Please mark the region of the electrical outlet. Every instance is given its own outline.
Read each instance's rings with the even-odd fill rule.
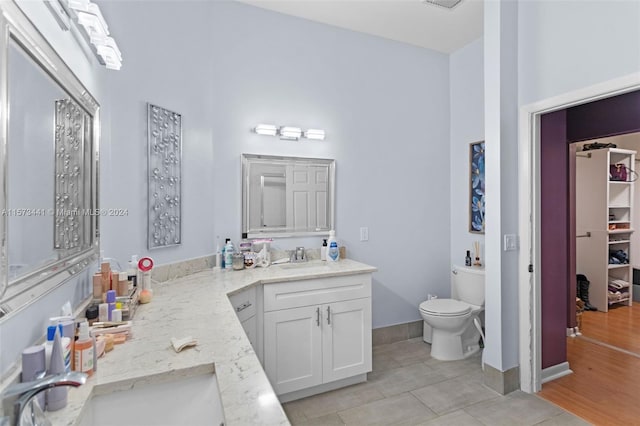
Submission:
[[[360,241],[368,241],[369,237],[369,234],[368,227],[361,227],[360,230]]]

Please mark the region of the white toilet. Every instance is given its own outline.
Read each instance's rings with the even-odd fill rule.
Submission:
[[[420,313],[426,324],[425,329],[425,341],[431,341],[431,357],[440,360],[458,360],[466,358],[478,352],[480,333],[474,323],[474,319],[484,310],[485,294],[485,274],[483,268],[454,266],[452,272],[452,299],[433,299],[422,302],[419,307]],[[428,328],[431,328],[431,340],[427,336]]]

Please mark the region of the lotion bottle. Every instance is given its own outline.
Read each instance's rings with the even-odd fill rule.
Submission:
[[[327,243],[327,239],[323,239],[323,242],[321,248],[320,254],[320,258],[322,261],[326,261],[327,259],[327,247],[328,247]]]
[[[233,254],[235,250],[233,244],[229,238],[228,240],[225,247],[224,258],[225,258],[224,267],[226,269],[232,269],[233,258]]]
[[[327,241],[328,243],[327,257],[327,261],[332,261],[334,262],[339,260],[339,250],[334,230],[329,231],[329,237]]]

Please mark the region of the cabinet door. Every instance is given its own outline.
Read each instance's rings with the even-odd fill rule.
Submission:
[[[372,371],[371,307],[371,298],[364,298],[323,305],[323,382],[329,382]]]
[[[322,383],[322,352],[321,345],[322,335],[321,330],[322,322],[320,306],[308,306],[264,313],[264,366],[268,377],[276,393],[280,395],[286,393],[317,385]]]

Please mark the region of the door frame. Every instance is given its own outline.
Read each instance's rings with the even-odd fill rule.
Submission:
[[[540,182],[540,116],[544,114],[622,94],[640,89],[640,73],[635,73],[569,92],[520,107],[519,115],[518,160],[518,191],[519,231],[521,242],[518,264],[519,274],[519,328],[520,378],[521,390],[529,393],[538,392],[541,388],[541,276],[540,207],[541,203]],[[532,272],[529,272],[529,265],[533,265]]]

